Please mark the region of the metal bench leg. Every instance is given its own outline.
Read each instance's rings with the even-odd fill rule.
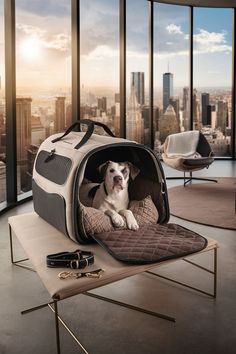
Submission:
[[[27,265],[23,264],[19,264],[26,261],[30,259],[28,258],[26,258],[18,260],[14,260],[14,249],[13,244],[12,229],[10,225],[9,224],[9,229],[10,245],[10,251],[11,259],[11,263],[15,265],[29,270],[35,272],[35,270],[31,267]]]

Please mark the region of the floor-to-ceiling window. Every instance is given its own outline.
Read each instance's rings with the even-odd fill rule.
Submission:
[[[0,203],[6,200],[6,127],[5,104],[5,62],[4,57],[5,59],[4,52],[4,1],[0,0]]]
[[[148,90],[149,86],[148,77],[148,4],[147,0],[136,0],[138,1],[127,0],[126,4],[126,84],[126,135],[127,139],[135,140],[146,145],[150,145],[149,108],[149,103]]]
[[[61,0],[58,2],[45,2],[42,7],[42,1],[38,0],[31,1],[20,0],[16,0],[16,96],[16,119],[17,141],[17,182],[18,194],[31,190],[31,181],[33,164],[36,153],[41,142],[51,134],[63,131],[71,124],[72,117],[71,116],[71,0]]]
[[[80,118],[89,118],[106,124],[111,128],[115,135],[119,135],[120,123],[120,104],[119,81],[119,0],[80,0],[80,74],[81,86],[80,90],[81,94]],[[102,132],[101,128],[97,128],[97,132]]]
[[[188,130],[191,129],[190,124],[190,110],[189,65],[190,54],[189,47],[189,7],[155,3],[154,6],[154,100],[155,144],[155,150],[158,152],[166,137],[170,134]]]
[[[231,113],[232,81],[232,9],[194,8],[193,15],[193,88],[193,120],[194,128],[202,131],[210,143],[214,152],[215,156],[232,156],[231,140],[232,128]]]

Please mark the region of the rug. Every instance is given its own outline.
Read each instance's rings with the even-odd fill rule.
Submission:
[[[236,214],[235,210],[236,186],[236,178],[216,178],[219,183],[209,182],[201,182],[199,183],[195,181],[185,187],[183,185],[174,187],[168,189],[168,193],[170,208],[170,213],[175,216],[194,222],[216,227],[236,230]]]

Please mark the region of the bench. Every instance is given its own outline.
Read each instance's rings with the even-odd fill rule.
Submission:
[[[57,354],[61,353],[60,344],[59,321],[67,329],[65,322],[59,317],[58,308],[58,302],[64,299],[69,298],[75,295],[82,294],[104,300],[158,317],[171,321],[176,321],[173,317],[141,308],[89,292],[89,291],[100,287],[143,272],[147,272],[153,275],[164,278],[214,298],[216,297],[217,274],[217,250],[218,246],[216,240],[208,239],[208,243],[205,249],[189,256],[192,256],[204,252],[214,251],[214,260],[213,271],[191,261],[186,256],[182,259],[213,275],[213,292],[209,293],[205,291],[160,275],[151,271],[165,264],[177,261],[181,258],[151,264],[139,265],[132,265],[123,263],[116,260],[101,247],[97,244],[83,245],[76,244],[42,219],[35,212],[15,216],[8,218],[10,235],[11,259],[13,264],[23,266],[23,262],[27,259],[14,260],[13,234],[17,237],[27,256],[32,263],[34,269],[37,273],[50,295],[51,299],[48,303],[40,305],[21,312],[24,314],[47,306],[55,313],[55,325],[57,349]],[[82,250],[88,250],[94,253],[95,261],[93,265],[89,267],[90,271],[100,268],[105,270],[100,278],[91,278],[85,277],[78,279],[71,279],[61,280],[58,276],[59,272],[65,270],[65,268],[48,268],[46,265],[46,255],[66,251],[73,251],[79,247]],[[73,338],[86,354],[87,351],[71,331],[69,331]],[[70,269],[73,273],[79,271]]]

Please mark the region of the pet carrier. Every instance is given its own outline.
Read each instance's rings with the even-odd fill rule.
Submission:
[[[102,123],[89,120],[80,120],[75,123],[63,134],[56,134],[49,137],[41,144],[36,157],[33,172],[33,179],[32,184],[34,207],[36,212],[44,219],[73,240],[79,243],[91,243],[93,239],[84,226],[84,212],[87,208],[80,199],[79,190],[81,184],[85,178],[95,183],[101,182],[101,177],[97,171],[97,167],[108,160],[117,162],[128,161],[132,163],[139,168],[140,172],[138,176],[131,183],[129,187],[130,200],[142,200],[148,196],[150,196],[158,211],[158,224],[162,224],[167,222],[169,218],[169,210],[165,178],[162,167],[158,159],[153,152],[147,147],[138,143],[124,139],[115,137],[108,127]],[[108,135],[100,135],[94,134],[95,125],[96,126],[102,127]],[[81,124],[87,128],[84,133],[73,130]]]

